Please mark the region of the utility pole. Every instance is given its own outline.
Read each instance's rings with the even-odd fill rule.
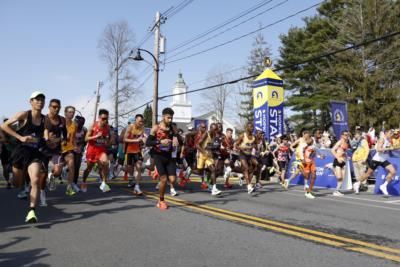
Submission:
[[[154,45],[154,56],[156,60],[156,62],[154,62],[154,86],[153,97],[152,108],[153,112],[152,117],[152,123],[153,125],[157,124],[158,108],[158,85],[159,61],[159,53],[160,31],[161,19],[162,19],[159,11],[156,11],[155,23],[152,30],[154,29],[155,44]]]
[[[93,122],[95,122],[97,117],[98,106],[100,102],[100,89],[102,85],[103,85],[101,81],[98,81],[97,84],[97,86],[96,99],[94,113],[94,118]]]

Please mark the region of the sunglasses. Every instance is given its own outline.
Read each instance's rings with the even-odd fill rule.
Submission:
[[[100,119],[103,121],[108,121],[108,117],[104,117]]]
[[[51,105],[50,107],[54,109],[60,109],[60,106],[56,105]]]

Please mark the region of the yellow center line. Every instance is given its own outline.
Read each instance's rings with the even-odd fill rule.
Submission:
[[[400,262],[400,257],[383,253],[368,249],[369,248],[397,254],[400,254],[400,250],[398,249],[382,246],[362,241],[313,230],[292,225],[261,218],[217,208],[205,205],[193,203],[188,201],[183,200],[166,196],[165,198],[169,201],[180,206],[185,206],[192,209],[212,214],[217,216],[226,218],[229,217],[229,219],[243,222],[250,224],[259,226],[259,224],[263,225],[263,228],[267,228],[272,230],[289,234],[301,237],[305,239],[313,240],[322,243],[344,248],[349,250],[356,251],[375,256],[381,257]],[[150,192],[146,192],[147,195],[157,199],[156,194]],[[354,247],[354,245],[362,246],[367,248]],[[286,228],[287,229],[277,228],[277,226]],[[296,231],[296,235],[292,233]],[[312,235],[311,238],[308,234]],[[270,224],[267,226],[264,224]]]

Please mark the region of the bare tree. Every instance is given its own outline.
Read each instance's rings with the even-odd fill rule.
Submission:
[[[114,85],[111,86],[112,96],[114,100],[114,123],[116,128],[118,128],[119,111],[124,111],[134,99],[137,93],[134,86],[135,77],[129,70],[129,65],[133,65],[133,61],[128,63],[127,59],[131,50],[134,46],[135,39],[132,31],[126,21],[120,21],[114,23],[108,24],[105,28],[101,37],[98,43],[98,48],[100,51],[100,56],[107,64],[110,81],[114,81]]]
[[[230,108],[230,104],[231,88],[229,88],[229,85],[222,85],[217,87],[210,89],[204,92],[203,95],[207,101],[202,104],[203,108],[209,111],[214,110],[216,111],[217,119],[218,121],[222,121],[223,118],[226,117],[226,111]],[[214,85],[223,83],[229,80],[228,74],[223,73],[222,68],[219,68],[209,72],[207,79],[206,86]]]

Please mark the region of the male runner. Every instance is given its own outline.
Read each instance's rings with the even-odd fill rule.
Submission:
[[[100,188],[104,193],[110,191],[110,188],[106,181],[108,175],[109,161],[107,155],[107,147],[110,141],[110,128],[108,124],[109,112],[105,109],[100,109],[98,114],[99,118],[88,130],[87,134],[85,139],[88,143],[86,155],[87,163],[87,167],[83,174],[83,182],[81,186],[81,192],[87,192],[87,186],[86,182],[87,178],[95,163],[97,163],[102,181]]]
[[[349,149],[349,132],[345,130],[341,132],[341,137],[333,147],[331,150],[332,153],[335,158],[333,164],[334,172],[337,179],[337,185],[336,189],[333,193],[333,196],[343,196],[343,194],[339,191],[342,186],[343,181],[345,174],[345,170],[347,154],[347,149]]]
[[[85,118],[81,116],[75,116],[74,120],[77,126],[77,130],[75,135],[74,162],[74,181],[73,186],[74,188],[78,187],[79,190],[78,184],[79,174],[79,173],[85,148],[86,144],[85,137],[87,133],[87,131],[86,127],[84,127],[85,122]]]
[[[17,143],[16,147],[12,153],[11,160],[13,167],[13,177],[21,184],[23,178],[26,172],[29,176],[31,185],[29,210],[25,222],[34,223],[38,221],[35,211],[36,204],[39,191],[40,183],[45,181],[47,159],[39,150],[43,145],[45,117],[41,112],[45,103],[45,95],[38,91],[36,91],[31,94],[30,98],[31,110],[19,112],[1,125],[1,128],[9,135],[17,139]]]
[[[160,181],[159,186],[159,200],[156,205],[160,210],[164,210],[168,209],[168,206],[164,199],[166,188],[167,178],[171,184],[174,184],[176,177],[176,160],[172,158],[172,154],[173,146],[177,146],[177,139],[172,129],[171,125],[174,113],[174,111],[170,108],[165,108],[162,112],[162,121],[158,124],[153,126],[151,130],[150,134],[146,142],[146,146],[152,147],[151,154],[155,162],[156,167],[158,172]]]

